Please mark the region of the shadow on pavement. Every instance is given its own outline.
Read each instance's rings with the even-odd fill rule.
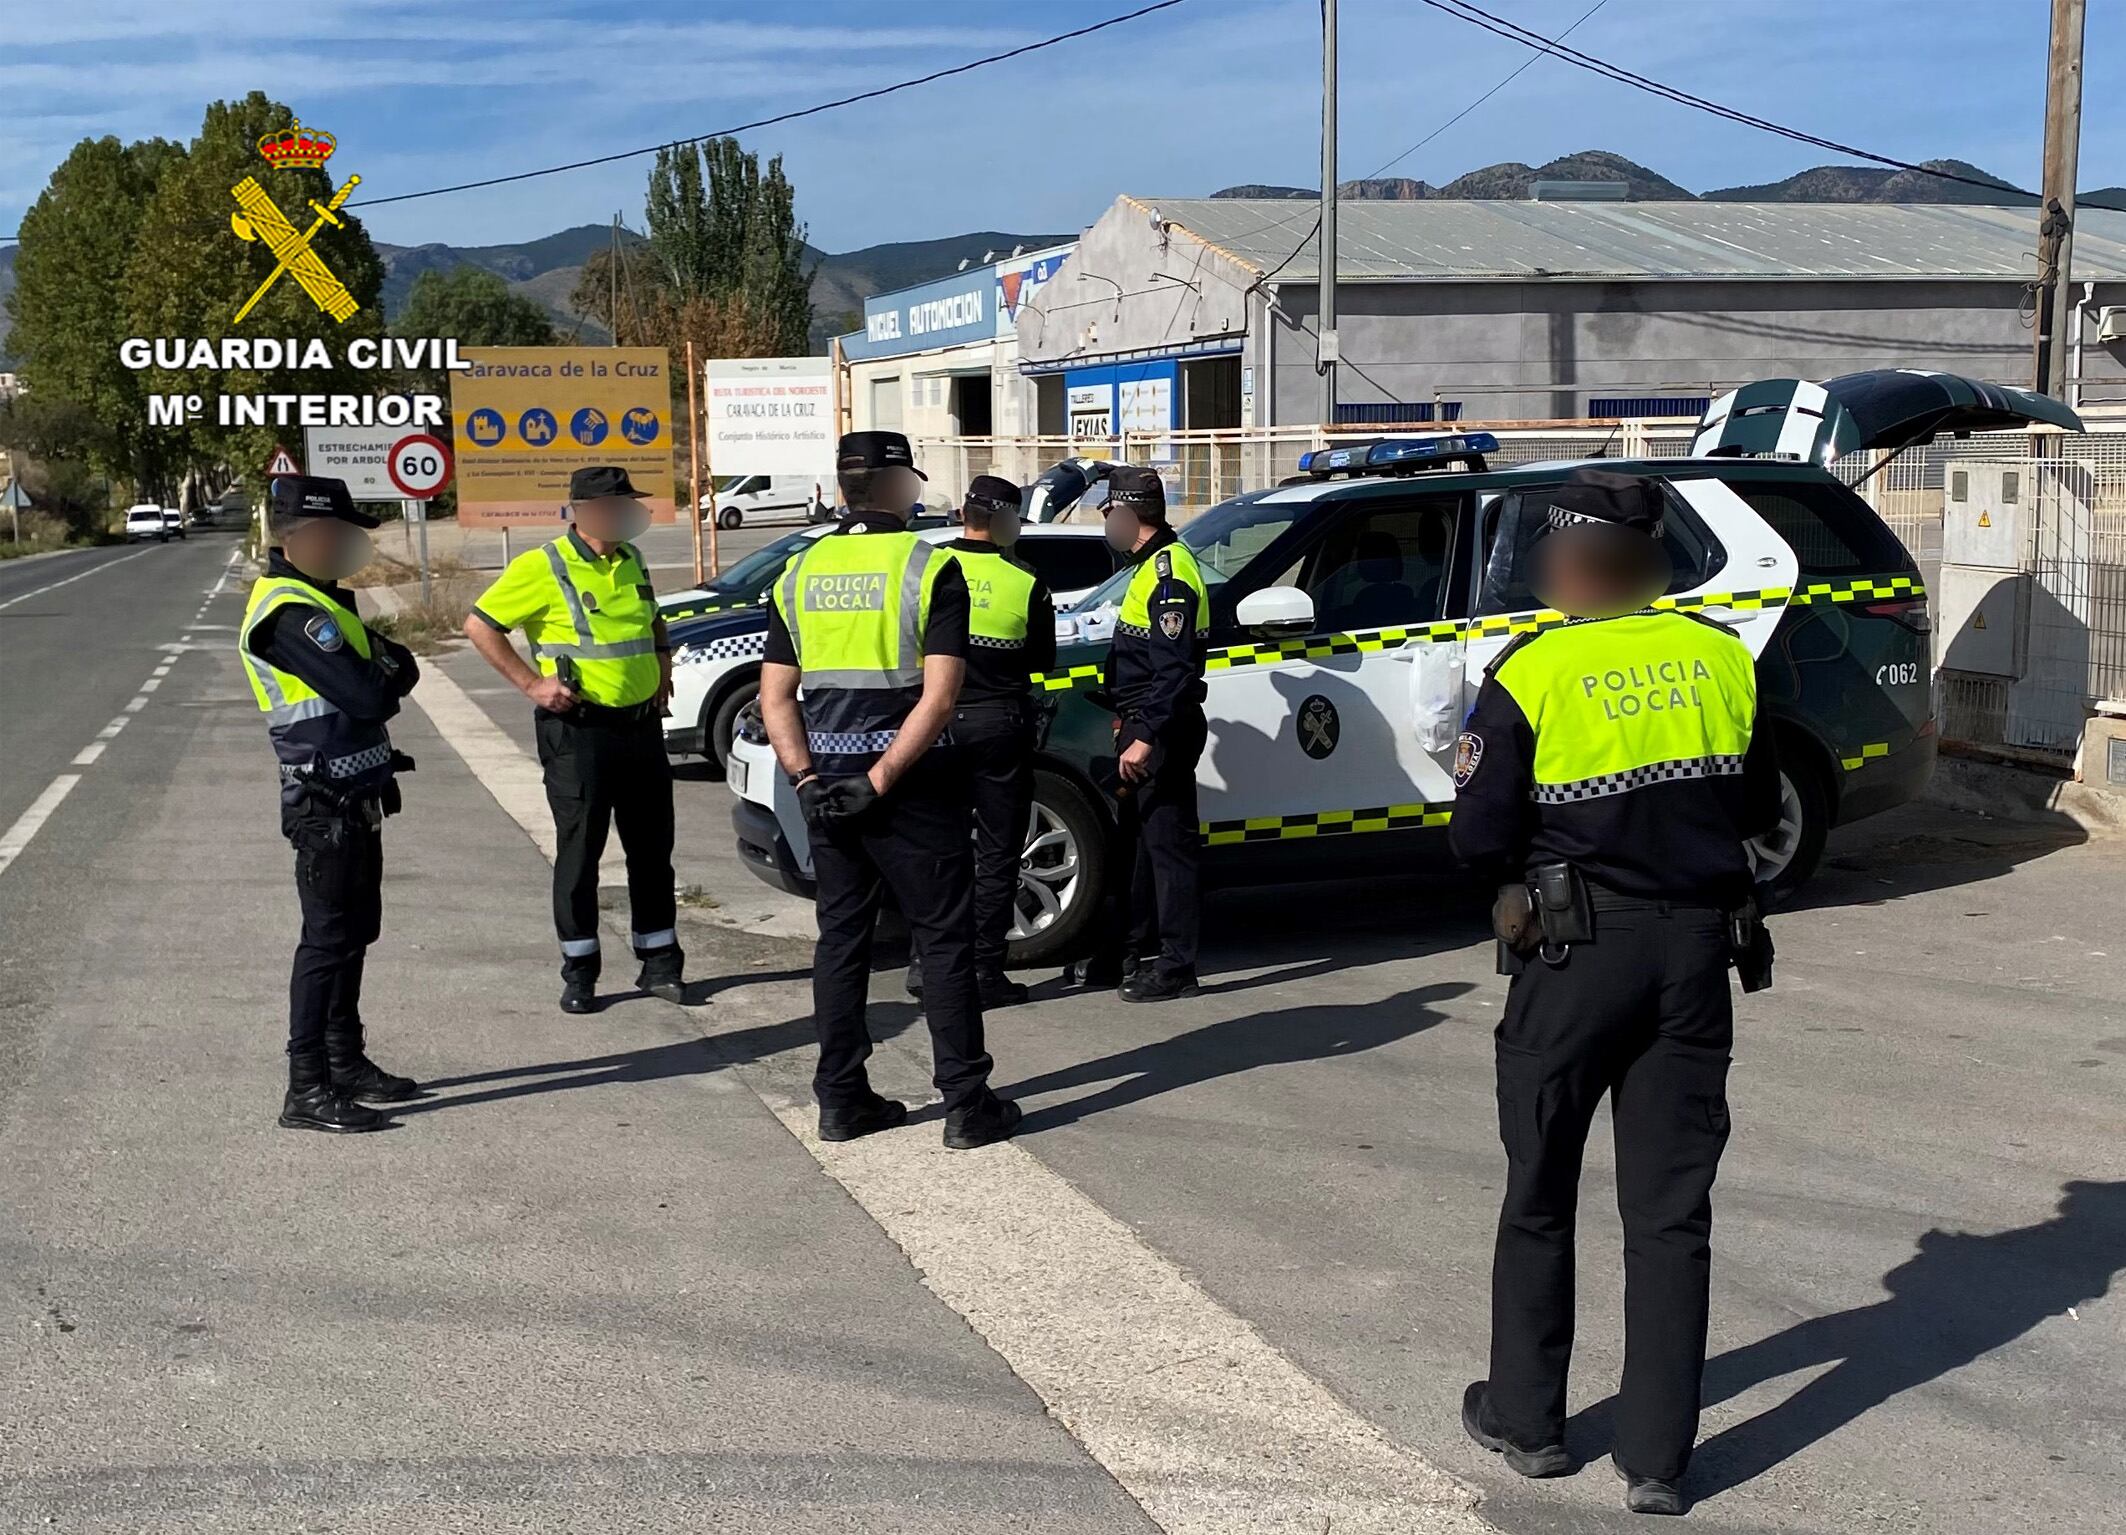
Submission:
[[[1879,904],[1929,891],[1984,883],[2012,872],[2017,867],[2090,840],[2087,831],[2065,815],[2040,823],[1993,820],[1932,805],[1911,805],[1833,832],[1818,870],[1811,880],[1776,909],[1781,912]]]
[[[2064,1185],[2057,1215],[2043,1222],[1986,1236],[1933,1230],[1920,1237],[1917,1254],[1885,1276],[1886,1300],[1811,1320],[1708,1361],[1703,1400],[1710,1405],[1798,1371],[1834,1365],[1775,1406],[1708,1439],[1694,1454],[1690,1476],[1694,1495],[1703,1499],[1742,1485],[1906,1391],[1925,1385],[2019,1338],[2047,1319],[2103,1296],[2126,1263],[2126,1182],[2073,1181]],[[1608,1445],[1613,1398],[1584,1410],[1568,1429],[1575,1439]]]
[[[1105,1082],[1101,1090],[1064,1103],[1028,1110],[1023,1128],[1026,1133],[1061,1127],[1098,1113],[1135,1104],[1164,1093],[1262,1067],[1355,1054],[1420,1033],[1445,1020],[1432,1004],[1444,1003],[1473,989],[1468,983],[1454,982],[1423,986],[1374,1003],[1312,1005],[1217,1020],[1189,1032],[1043,1074],[1000,1090],[1014,1100]],[[1163,1005],[1188,1009],[1188,1002]]]

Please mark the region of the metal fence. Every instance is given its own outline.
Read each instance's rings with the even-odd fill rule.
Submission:
[[[2016,677],[1989,677],[1946,671],[1936,677],[1943,735],[1950,740],[2067,765],[2096,700],[2126,696],[2126,404],[2085,408],[2086,434],[2002,433],[1942,440],[1895,455],[1853,453],[1834,467],[1890,525],[1935,587],[1942,558],[1945,502],[1953,462],[2020,466],[2035,495],[2036,539],[2024,574],[2030,585],[2026,635]],[[1296,474],[1303,453],[1356,437],[1443,430],[1435,423],[1329,428],[1313,426],[1126,434],[1102,438],[1040,437],[917,439],[916,458],[930,476],[931,498],[956,504],[974,475],[992,473],[1024,484],[1062,458],[1081,455],[1160,466],[1169,482],[1174,520],[1183,521],[1239,493],[1271,487]],[[1500,442],[1490,461],[1503,465],[1591,458],[1660,458],[1686,455],[1696,426],[1673,417],[1630,420],[1455,424],[1453,429],[1491,431]]]

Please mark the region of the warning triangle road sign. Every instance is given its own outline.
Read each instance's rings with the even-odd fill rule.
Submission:
[[[268,478],[299,475],[301,471],[285,447],[277,445],[275,451],[264,472]]]

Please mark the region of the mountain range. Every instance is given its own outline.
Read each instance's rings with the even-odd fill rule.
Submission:
[[[1355,180],[1339,183],[1339,198],[1365,200],[1464,199],[1524,200],[1537,180],[1623,181],[1630,201],[1688,201],[1943,203],[2029,206],[2035,197],[1967,162],[1951,159],[1924,161],[1925,168],[1988,184],[1984,186],[1886,167],[1825,165],[1798,172],[1777,182],[1718,188],[1695,194],[1649,168],[1611,151],[1586,150],[1559,157],[1539,167],[1509,161],[1478,168],[1442,185],[1398,177]],[[1314,199],[1320,195],[1316,188],[1241,183],[1209,194],[1214,198]],[[2126,187],[2112,186],[2078,192],[2078,201],[2126,208]]]

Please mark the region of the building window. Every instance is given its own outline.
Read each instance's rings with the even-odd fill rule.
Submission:
[[[895,376],[873,380],[871,386],[871,430],[901,430],[903,421],[901,376]]]
[[[1408,423],[1452,423],[1460,420],[1463,409],[1462,401],[1419,402],[1339,403],[1336,408],[1336,424],[1371,424],[1390,425]]]
[[[1589,401],[1588,412],[1589,417],[1629,419],[1671,417],[1697,419],[1702,417],[1710,402],[1709,397],[1597,397]]]

